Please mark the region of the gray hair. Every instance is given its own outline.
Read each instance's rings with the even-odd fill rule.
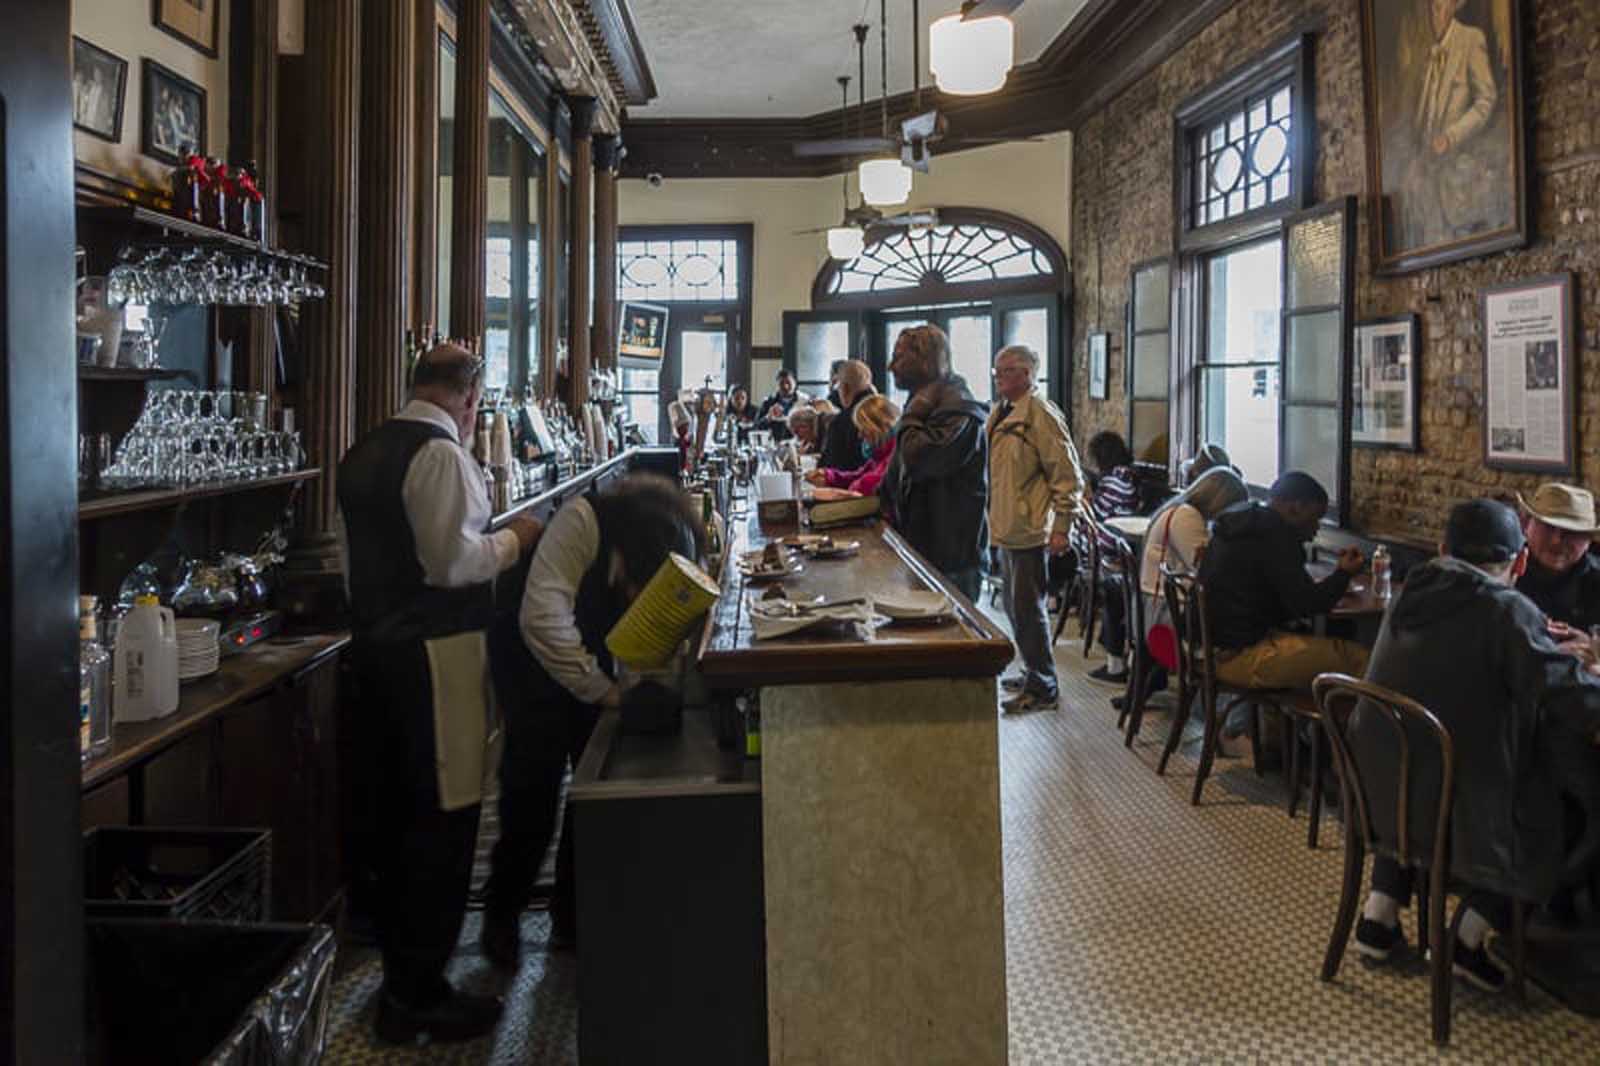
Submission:
[[[792,428],[799,424],[807,423],[816,424],[818,417],[818,411],[811,406],[797,404],[787,418],[786,424]]]
[[[1002,348],[995,356],[993,365],[997,366],[1001,360],[1009,357],[1021,359],[1027,363],[1031,374],[1036,376],[1040,365],[1040,359],[1036,351],[1028,345],[1020,344],[1013,344]]]

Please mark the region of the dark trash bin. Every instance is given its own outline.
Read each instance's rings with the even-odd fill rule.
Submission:
[[[92,918],[87,921],[88,1061],[93,1066],[136,1064],[231,1066],[284,1066],[319,1063],[325,1043],[336,945],[332,929],[325,925],[265,924]]]

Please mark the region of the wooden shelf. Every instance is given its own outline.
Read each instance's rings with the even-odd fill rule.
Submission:
[[[149,227],[192,240],[223,245],[269,257],[300,262],[325,270],[327,265],[308,256],[274,249],[258,241],[249,240],[216,228],[137,205],[120,205],[116,206],[87,206],[79,209],[97,219]]]
[[[163,380],[186,379],[194,381],[193,371],[176,369],[158,368],[145,369],[122,367],[105,367],[81,365],[77,368],[79,380],[100,381],[145,382],[152,380]]]
[[[195,500],[296,484],[320,476],[320,469],[311,468],[280,475],[246,481],[220,483],[191,488],[142,490],[115,493],[79,501],[79,521],[179,505]]]

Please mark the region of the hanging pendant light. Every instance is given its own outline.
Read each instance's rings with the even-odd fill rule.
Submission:
[[[1014,61],[1014,27],[1009,17],[998,15],[966,19],[963,14],[972,5],[963,5],[963,12],[935,20],[930,27],[930,48],[929,65],[939,90],[952,95],[979,95],[996,91],[1003,87]]]
[[[867,160],[859,165],[858,179],[861,196],[867,204],[877,207],[901,205],[908,200],[912,186],[912,170],[897,158]]]
[[[864,234],[862,229],[852,226],[831,227],[827,232],[827,245],[830,257],[840,260],[849,260],[857,258],[863,253],[865,245]]]

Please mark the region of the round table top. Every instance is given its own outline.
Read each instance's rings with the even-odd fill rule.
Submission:
[[[1151,516],[1122,516],[1106,519],[1104,523],[1107,527],[1119,533],[1133,537],[1142,537],[1147,533],[1152,521]]]

